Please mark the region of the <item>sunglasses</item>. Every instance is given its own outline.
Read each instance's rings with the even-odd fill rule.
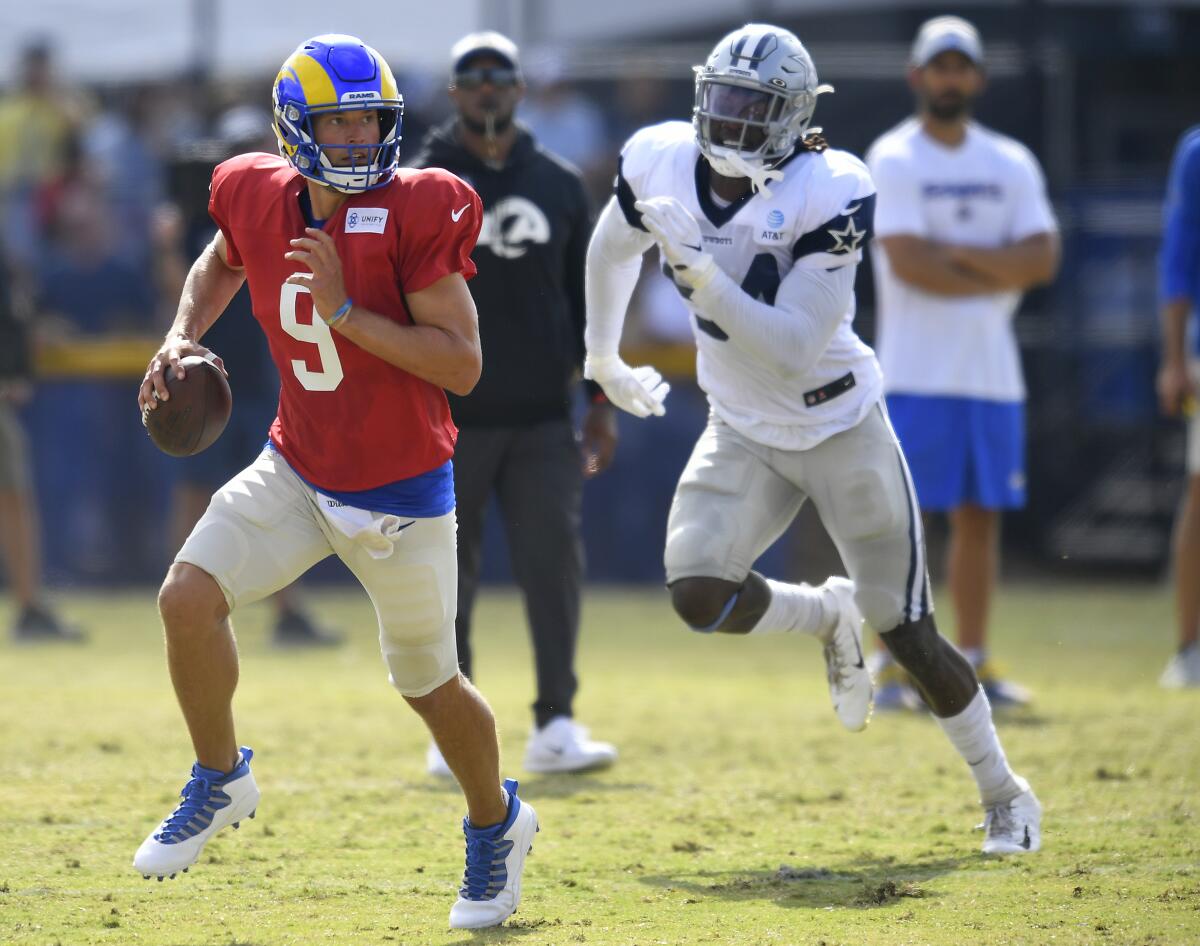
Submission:
[[[464,70],[455,74],[454,79],[455,86],[463,89],[472,90],[480,88],[483,84],[488,83],[497,88],[513,87],[519,83],[519,76],[515,69],[504,67],[481,67]]]

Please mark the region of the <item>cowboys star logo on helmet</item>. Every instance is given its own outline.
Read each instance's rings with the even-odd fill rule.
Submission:
[[[281,67],[273,86],[274,128],[283,155],[304,177],[346,193],[358,193],[388,184],[398,165],[404,103],[391,70],[380,54],[353,36],[328,34],[315,37],[300,45]],[[348,145],[317,144],[312,120],[319,114],[368,110],[376,110],[379,119],[380,141],[372,143]]]
[[[798,141],[809,131],[819,94],[834,91],[831,85],[818,85],[816,70],[806,49],[794,34],[770,25],[750,24],[725,36],[715,47],[704,65],[695,67],[696,77],[693,123],[699,148],[717,173],[731,177],[749,177],[760,190],[771,176],[767,172],[792,153]]]

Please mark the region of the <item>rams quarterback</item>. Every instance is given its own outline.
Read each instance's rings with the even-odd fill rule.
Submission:
[[[1041,806],[1026,781],[1011,770],[992,724],[991,709],[970,665],[938,632],[934,623],[918,504],[906,463],[881,400],[881,373],[874,354],[853,331],[855,273],[872,228],[875,189],[862,161],[827,145],[810,126],[819,95],[833,90],[819,83],[811,57],[793,33],[753,23],[722,38],[696,73],[693,123],[669,122],[637,131],[621,152],[614,196],[599,219],[587,256],[586,375],[601,384],[612,403],[640,417],[663,414],[668,386],[651,366],[629,367],[617,353],[625,312],[645,252],[656,245],[692,316],[699,382],[711,405],[708,424],[682,474],[669,515],[665,554],[666,577],[674,609],[697,632],[808,634],[823,643],[833,704],[844,727],[858,731],[868,724],[873,684],[862,656],[863,617],[916,682],[949,739],[971,768],[985,811],[984,853],[1020,853],[1039,849]],[[774,581],[752,570],[754,562],[788,526],[806,499],[812,499],[850,574],[816,587]]]
[[[376,605],[382,654],[392,683],[426,722],[468,800],[466,874],[449,922],[456,929],[499,924],[518,907],[524,861],[538,826],[533,809],[517,797],[515,780],[500,785],[495,722],[486,701],[458,671],[454,629],[457,575],[452,454],[456,434],[443,388],[465,395],[479,379],[481,361],[476,312],[465,281],[476,273],[470,257],[483,219],[479,197],[467,184],[443,170],[397,170],[403,99],[383,57],[353,36],[321,35],[301,44],[282,66],[273,87],[274,125],[282,156],[249,153],[226,161],[213,172],[209,210],[220,231],[191,268],[172,329],[150,364],[138,398],[144,411],[169,395],[163,379],[188,354],[210,354],[199,341],[245,280],[282,381],[279,410],[262,455],[220,490],[178,554],[159,593],[169,670],[198,757],[179,804],[139,847],[133,864],[142,874],[161,877],[189,869],[213,834],[254,814],[260,797],[250,766],[252,751],[236,743],[231,705],[239,661],[228,615],[233,609],[271,594],[332,553],[343,559]]]

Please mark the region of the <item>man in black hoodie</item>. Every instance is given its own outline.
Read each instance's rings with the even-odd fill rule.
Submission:
[[[12,629],[13,640],[20,642],[83,641],[83,634],[79,630],[62,622],[41,599],[41,576],[40,527],[27,441],[16,411],[32,394],[32,361],[27,327],[13,284],[12,273],[0,257],[0,560],[4,562],[18,610]]]
[[[453,47],[450,93],[457,115],[427,136],[413,166],[446,168],[471,184],[481,197],[486,215],[473,257],[479,273],[469,284],[478,310],[484,362],[482,378],[469,397],[449,396],[453,417],[460,430],[454,461],[458,524],[459,593],[456,629],[462,673],[472,677],[469,635],[480,566],[483,525],[488,501],[494,491],[499,499],[515,577],[525,596],[536,662],[537,696],[524,767],[533,772],[579,771],[611,764],[617,756],[613,745],[592,740],[574,720],[572,702],[577,686],[574,662],[579,623],[583,556],[579,531],[582,480],[608,467],[616,445],[616,418],[598,386],[588,385],[589,407],[578,439],[571,422],[571,400],[583,358],[584,264],[591,225],[590,209],[579,171],[540,147],[526,128],[514,122],[515,109],[525,90],[516,46],[501,34],[490,32],[467,35]],[[431,774],[451,775],[434,744],[426,759]]]

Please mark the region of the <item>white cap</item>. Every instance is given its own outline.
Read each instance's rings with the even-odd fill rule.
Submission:
[[[461,71],[470,60],[480,56],[489,55],[506,62],[508,66],[517,72],[521,72],[518,47],[507,37],[495,31],[483,31],[467,35],[454,44],[450,52],[452,74]]]
[[[976,28],[966,20],[956,16],[939,16],[926,21],[921,27],[914,41],[911,54],[912,65],[923,67],[939,54],[949,51],[959,52],[978,65],[983,64],[983,52],[982,43]]]

